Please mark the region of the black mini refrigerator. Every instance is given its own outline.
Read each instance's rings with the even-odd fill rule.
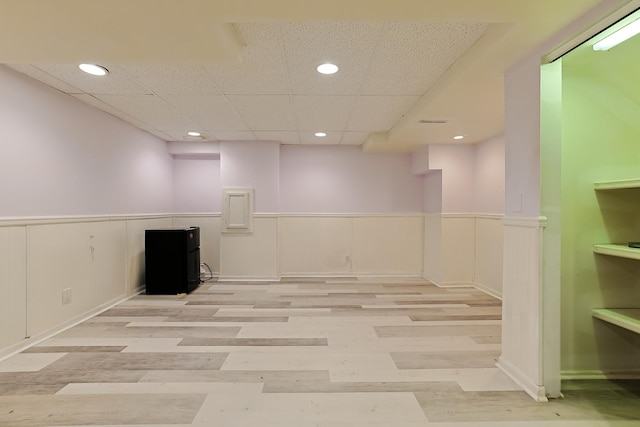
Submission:
[[[145,230],[145,282],[147,294],[178,294],[190,292],[200,284],[200,244],[199,227],[178,227],[174,228],[151,229]]]

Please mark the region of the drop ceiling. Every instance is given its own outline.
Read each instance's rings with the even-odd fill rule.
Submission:
[[[0,0],[0,62],[63,92],[168,141],[195,140],[185,133],[194,130],[204,133],[198,140],[275,140],[287,144],[322,144],[363,145],[367,151],[409,151],[423,144],[451,142],[454,135],[465,134],[465,142],[478,142],[503,132],[503,71],[560,29],[599,3],[595,0],[540,0],[533,2],[506,0],[325,0],[313,3],[298,0],[206,1],[111,0],[107,3],[78,0],[41,1],[33,0]],[[109,70],[108,76],[100,78],[85,74],[76,67],[81,62],[99,63]],[[333,62],[341,68],[336,75],[321,75],[314,69],[323,62]],[[317,130],[328,133],[322,140],[313,135]],[[444,123],[419,123],[426,120]]]

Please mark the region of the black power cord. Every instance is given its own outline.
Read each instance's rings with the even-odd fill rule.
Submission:
[[[215,278],[212,270],[209,265],[204,262],[200,264],[201,267],[205,267],[207,271],[208,272],[201,272],[200,275],[200,282],[203,283],[208,282],[214,279]]]

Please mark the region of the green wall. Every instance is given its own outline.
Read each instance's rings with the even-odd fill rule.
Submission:
[[[640,261],[636,261],[593,254],[592,247],[594,243],[625,243],[632,240],[640,241],[640,189],[595,193],[593,182],[623,179],[640,178],[640,36],[606,52],[594,52],[588,43],[561,58],[561,96],[557,97],[559,103],[542,103],[543,129],[542,135],[560,135],[560,147],[551,147],[549,137],[541,155],[542,173],[543,209],[560,219],[560,261],[559,284],[561,288],[561,369],[566,376],[603,372],[607,373],[640,370],[640,336],[591,317],[592,308],[640,307]],[[561,114],[561,120],[545,120],[545,114]],[[553,186],[553,180],[559,185],[559,192]]]

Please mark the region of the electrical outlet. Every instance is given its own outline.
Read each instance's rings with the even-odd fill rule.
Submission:
[[[344,262],[348,264],[351,263],[351,255],[345,255],[344,260]]]
[[[62,291],[62,303],[63,305],[68,304],[71,302],[71,288],[67,288]]]

